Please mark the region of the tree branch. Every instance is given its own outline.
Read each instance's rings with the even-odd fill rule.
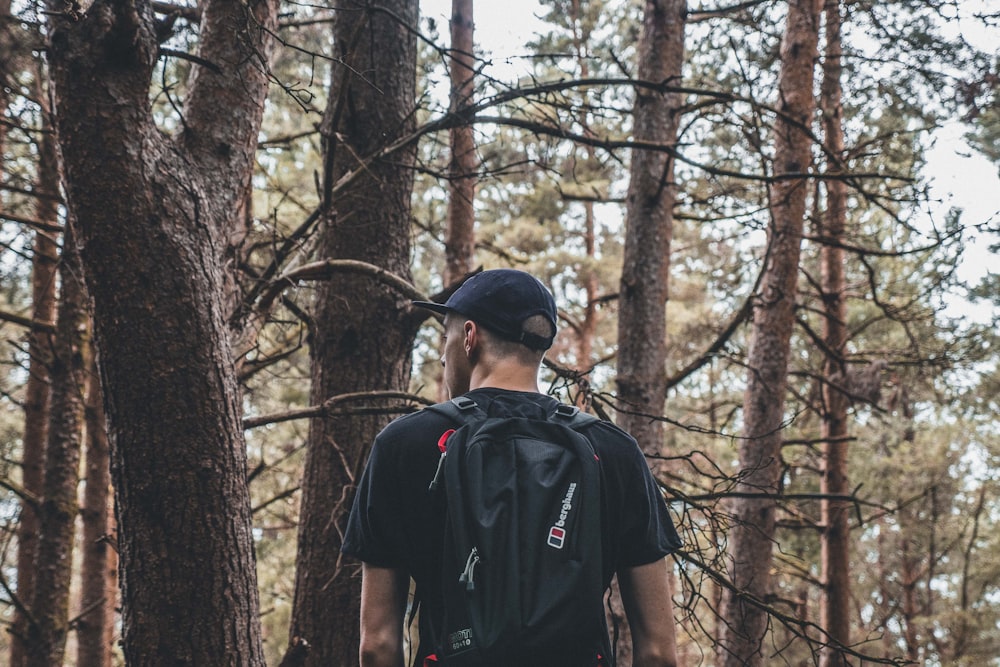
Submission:
[[[290,410],[284,412],[245,418],[243,422],[244,429],[250,429],[269,424],[301,419],[326,416],[337,406],[347,403],[371,400],[397,399],[425,405],[433,405],[434,401],[407,392],[393,391],[379,391],[357,392],[339,395],[329,398],[320,405]]]

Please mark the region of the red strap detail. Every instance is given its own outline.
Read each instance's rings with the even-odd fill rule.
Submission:
[[[447,448],[446,443],[448,439],[451,435],[455,433],[455,429],[449,429],[443,433],[438,442],[438,447],[440,452],[445,453]]]
[[[426,656],[423,662],[423,667],[432,667],[432,665],[437,665],[438,661],[436,654],[431,654]]]

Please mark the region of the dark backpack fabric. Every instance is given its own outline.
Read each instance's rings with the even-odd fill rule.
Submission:
[[[447,518],[443,559],[444,618],[432,619],[438,664],[460,667],[506,665],[570,665],[582,667],[612,662],[603,610],[600,462],[588,438],[578,431],[597,419],[563,404],[546,420],[517,417],[489,417],[471,398],[463,397],[429,408],[447,414],[457,423],[455,432],[442,438],[442,458],[429,492],[446,494]]]

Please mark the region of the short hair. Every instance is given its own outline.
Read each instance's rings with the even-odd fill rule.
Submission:
[[[487,350],[496,357],[511,357],[515,358],[524,365],[539,365],[546,351],[533,349],[520,342],[509,340],[492,331],[487,327],[480,325],[480,331],[485,332],[487,341]],[[546,338],[554,334],[552,323],[544,315],[538,314],[527,318],[522,324],[522,331]]]

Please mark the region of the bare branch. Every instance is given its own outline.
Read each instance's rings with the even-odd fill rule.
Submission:
[[[329,415],[334,408],[346,403],[376,400],[396,399],[424,405],[434,405],[433,401],[411,393],[396,391],[371,391],[343,394],[332,397],[317,406],[289,410],[284,412],[245,418],[243,422],[244,429],[250,429],[269,424]]]

